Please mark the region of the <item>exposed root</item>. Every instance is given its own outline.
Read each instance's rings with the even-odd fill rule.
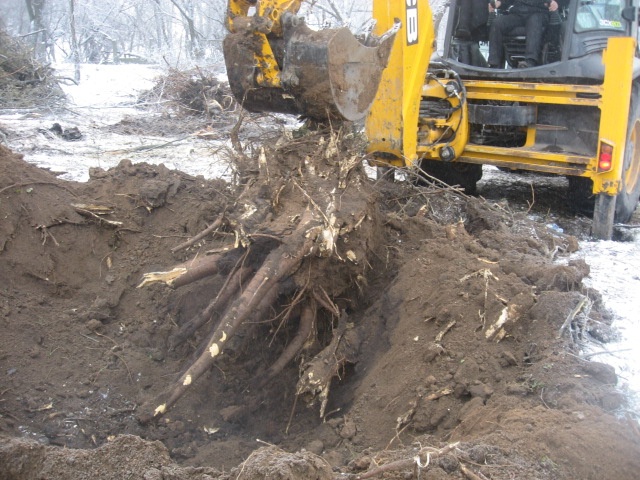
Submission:
[[[335,304],[329,297],[327,293],[324,289],[320,288],[322,295],[317,290],[313,289],[313,296],[316,301],[335,316],[338,317],[340,316],[339,308]]]
[[[481,472],[476,473],[474,472],[463,464],[460,464],[460,469],[463,474],[470,480],[487,480],[487,477],[480,473]]]
[[[340,369],[347,363],[354,363],[362,341],[359,331],[351,327],[347,321],[348,315],[343,312],[334,331],[332,340],[328,346],[303,367],[303,372],[297,386],[297,395],[306,396],[311,404],[317,397],[321,401],[320,417],[324,417],[332,379],[339,374]]]
[[[315,238],[304,235],[313,219],[311,213],[308,209],[302,216],[292,236],[291,242],[282,245],[269,254],[263,264],[250,281],[243,293],[232,302],[207,342],[204,350],[191,366],[186,370],[172,386],[156,398],[142,407],[139,421],[145,423],[164,414],[186,391],[205,372],[213,365],[218,356],[222,354],[223,348],[226,342],[231,339],[243,322],[252,315],[254,310],[268,293],[277,285],[280,280],[288,276],[296,270],[305,255],[309,254]]]
[[[178,333],[170,340],[169,349],[173,350],[195,334],[197,330],[210,321],[216,309],[225,306],[241,287],[242,283],[248,279],[251,272],[251,268],[245,267],[237,270],[229,275],[225,283],[218,294],[209,304],[205,309],[183,325]]]
[[[315,319],[315,305],[311,304],[306,304],[302,310],[298,331],[296,335],[283,351],[280,356],[269,368],[262,379],[258,383],[258,388],[262,388],[266,383],[283,370],[286,365],[301,351],[305,343],[313,331],[313,326]]]
[[[574,309],[570,313],[565,320],[563,324],[560,329],[557,337],[561,338],[565,330],[569,330],[571,332],[572,340],[576,341],[576,336],[571,328],[572,325],[578,314],[583,310],[587,312],[586,314],[587,318],[592,306],[592,302],[588,298],[583,296],[578,302]],[[579,337],[583,339],[584,335],[581,335]]]
[[[164,283],[172,287],[177,288],[189,284],[206,277],[218,273],[218,262],[220,259],[220,255],[211,255],[192,260],[176,266],[171,271],[155,272],[151,272],[144,274],[142,280],[136,288],[141,288],[153,283]]]
[[[174,253],[187,248],[195,244],[202,239],[217,229],[222,225],[224,220],[224,216],[220,215],[211,225],[201,232],[190,239],[182,243],[171,249],[171,252]]]
[[[420,470],[428,467],[433,459],[446,454],[456,449],[459,443],[457,442],[448,445],[440,449],[435,449],[428,447],[423,448],[412,458],[399,460],[382,465],[360,475],[355,476],[355,480],[363,480],[376,477],[387,472],[402,470],[413,467],[419,472]]]

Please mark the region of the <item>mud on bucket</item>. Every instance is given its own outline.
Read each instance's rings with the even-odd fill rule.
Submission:
[[[230,84],[235,97],[247,110],[263,112],[267,111],[294,114],[320,120],[330,118],[354,121],[365,116],[374,99],[393,44],[394,35],[385,35],[383,40],[370,38],[371,47],[363,44],[346,28],[312,31],[298,17],[295,21],[284,22],[283,40],[270,41],[281,70],[280,74],[281,88],[260,87],[255,80],[255,45],[248,35],[240,33],[227,36],[224,46]]]

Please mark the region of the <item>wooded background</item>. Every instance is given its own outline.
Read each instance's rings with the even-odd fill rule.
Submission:
[[[35,58],[42,62],[117,63],[125,62],[164,61],[175,67],[203,60],[221,61],[221,43],[226,33],[224,22],[228,0],[0,0],[1,11],[0,26],[10,34],[20,38],[33,48]],[[371,0],[317,0],[306,2],[300,12],[311,27],[327,27],[348,26],[356,33],[367,28],[370,16]]]

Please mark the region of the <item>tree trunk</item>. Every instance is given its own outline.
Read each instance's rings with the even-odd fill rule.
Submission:
[[[196,30],[194,21],[191,15],[175,0],[171,0],[171,3],[177,8],[185,22],[185,31],[188,41],[188,50],[192,58],[200,58],[204,55],[200,44],[200,33]]]
[[[44,61],[46,60],[46,42],[48,35],[43,23],[42,16],[45,4],[45,0],[25,0],[30,21],[31,32],[34,32],[32,36],[34,56],[37,60]]]
[[[80,81],[80,66],[78,45],[76,33],[75,22],[75,0],[69,0],[70,22],[71,48],[71,58],[74,64],[74,79],[78,84]]]

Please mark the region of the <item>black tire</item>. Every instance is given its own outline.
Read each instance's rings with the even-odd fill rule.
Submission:
[[[430,176],[435,178],[448,185],[453,186],[459,186],[463,188],[465,193],[471,195],[475,194],[477,190],[476,185],[482,176],[482,165],[459,162],[447,162],[427,160],[422,160],[420,164],[421,170]],[[433,183],[428,177],[424,177],[419,183]]]
[[[622,191],[616,196],[615,219],[615,223],[625,223],[629,221],[637,206],[640,196],[640,87],[637,83],[633,85],[630,107],[626,146],[622,177]]]

